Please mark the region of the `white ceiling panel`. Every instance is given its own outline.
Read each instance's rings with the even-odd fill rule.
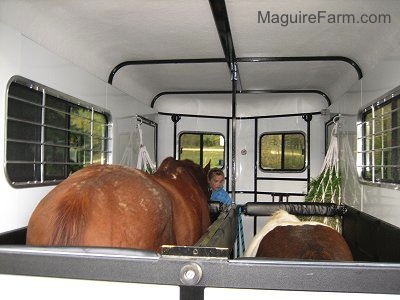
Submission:
[[[130,0],[87,0],[83,1],[47,0],[1,0],[0,5],[0,19],[7,24],[11,25],[33,40],[75,63],[93,71],[94,74],[101,74],[101,78],[107,81],[110,72],[119,63],[130,60],[205,58],[222,58],[224,57],[208,0],[184,0],[178,1],[158,0],[154,1]]]
[[[0,20],[19,31],[28,38],[106,81],[114,67],[125,61],[186,59],[225,58],[210,5],[209,0],[84,0],[0,0]],[[341,56],[349,58],[359,65],[364,75],[389,53],[400,50],[400,5],[398,0],[229,0],[225,0],[236,58],[258,57]],[[333,102],[353,85],[358,79],[356,72],[348,63],[337,62],[307,62],[239,63],[239,73],[243,89],[317,89],[327,94]],[[213,64],[128,66],[119,70],[114,77],[113,85],[149,105],[155,94],[163,91],[180,90],[223,90],[231,88],[230,76],[226,63]],[[360,22],[361,15],[373,18],[370,24]]]
[[[316,89],[326,94],[330,97],[337,96],[338,93],[343,93],[352,86],[353,82],[358,81],[358,75],[356,71],[351,65],[346,62],[317,61],[309,62],[294,62],[289,62],[244,62],[238,64],[241,77],[241,82],[243,90],[264,89],[289,89],[293,90],[298,89],[302,90],[309,89]],[[349,74],[350,78],[343,77],[344,74]],[[332,90],[332,86],[336,86],[337,90]]]
[[[226,0],[236,57],[259,56],[331,56],[336,55],[345,56],[356,61],[363,67],[368,60],[373,60],[376,56],[376,47],[384,47],[389,49],[398,44],[400,20],[396,17],[400,14],[400,6],[398,0],[337,0],[333,1],[329,0],[282,0],[278,1],[270,0],[254,0],[242,1]],[[387,15],[385,24],[376,22],[367,24],[361,23],[361,15],[377,19],[380,14]],[[266,22],[259,18],[259,11]],[[317,19],[310,18],[313,14]]]

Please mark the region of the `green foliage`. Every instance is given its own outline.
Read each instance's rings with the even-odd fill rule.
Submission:
[[[336,172],[334,168],[326,168],[317,178],[313,178],[310,182],[310,189],[308,194],[306,195],[305,200],[306,202],[329,203],[333,203],[340,204],[341,192],[341,177],[340,172]],[[314,221],[324,223],[340,232],[341,228],[340,223],[340,217],[332,217],[314,216],[312,217],[301,217],[300,219],[304,221]]]
[[[308,194],[306,195],[305,200],[307,202],[332,203],[339,204],[340,190],[341,179],[340,172],[336,172],[334,168],[327,168],[316,178],[311,179],[310,184],[310,189]]]

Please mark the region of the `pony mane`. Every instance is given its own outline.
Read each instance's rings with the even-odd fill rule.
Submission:
[[[261,241],[266,234],[272,230],[277,226],[282,225],[297,225],[301,223],[299,219],[295,216],[290,214],[286,211],[282,209],[280,209],[273,213],[273,214],[266,224],[254,237],[250,243],[248,247],[244,256],[249,257],[255,257],[258,250],[259,245]]]
[[[294,215],[290,214],[286,211],[282,209],[279,209],[273,214],[269,222],[279,223],[288,222],[300,222],[300,220]]]

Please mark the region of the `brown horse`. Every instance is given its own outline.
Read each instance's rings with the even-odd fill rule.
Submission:
[[[271,258],[292,259],[326,260],[347,261],[352,261],[353,259],[351,252],[345,240],[337,231],[326,225],[318,222],[302,222],[296,217],[283,210],[278,210],[260,232],[254,237],[247,250],[245,256],[267,257]]]
[[[151,175],[138,170],[122,166],[110,165],[94,165],[86,167],[74,173],[48,193],[37,206],[29,221],[27,233],[27,244],[37,246],[93,246],[131,248],[159,251],[161,245],[193,245],[207,229],[210,224],[208,205],[209,195],[206,176],[210,165],[203,169],[189,160],[179,161],[167,157],[162,163],[156,172]]]

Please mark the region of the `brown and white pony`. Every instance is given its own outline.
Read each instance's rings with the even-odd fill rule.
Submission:
[[[91,246],[132,248],[159,251],[161,245],[192,245],[197,242],[210,224],[208,205],[209,193],[207,187],[206,175],[209,169],[209,164],[205,169],[188,160],[178,161],[172,158],[166,158],[155,173],[151,175],[136,169],[114,165],[96,165],[88,166],[76,172],[58,185],[43,198],[34,211],[29,221],[27,232],[27,244],[37,246]]]
[[[343,261],[349,261],[353,260],[352,254],[345,240],[340,233],[325,224],[317,222],[302,222],[295,216],[288,213],[284,210],[278,210],[261,230],[254,237],[244,255],[248,257],[262,257],[288,259],[330,260]]]

